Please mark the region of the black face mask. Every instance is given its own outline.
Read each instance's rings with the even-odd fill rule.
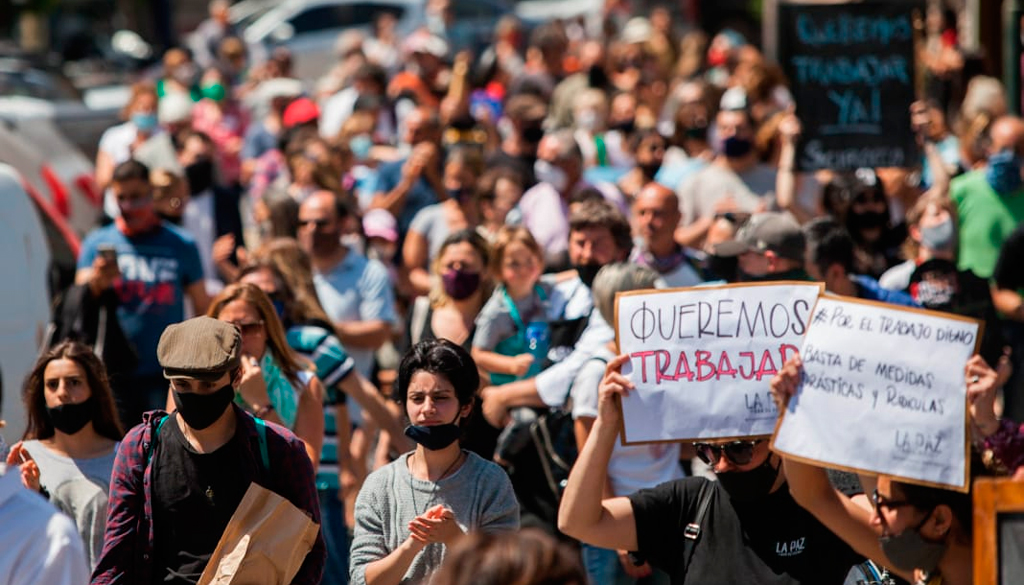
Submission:
[[[589,288],[591,288],[594,280],[602,267],[602,265],[597,263],[590,263],[582,265],[575,265],[574,267],[583,283]]]
[[[185,167],[185,175],[189,185],[190,194],[194,196],[203,192],[211,188],[214,183],[214,166],[212,160],[201,160]]]
[[[738,278],[738,257],[734,256],[729,257],[713,255],[707,255],[705,267],[710,276],[729,282],[735,282]]]
[[[197,430],[203,430],[210,426],[220,418],[231,403],[235,395],[235,390],[231,384],[227,384],[214,392],[209,394],[197,394],[192,392],[184,393],[176,391],[172,392],[174,403],[181,417],[190,428]]]
[[[56,430],[68,435],[72,435],[76,433],[93,420],[96,402],[94,397],[91,396],[80,404],[62,404],[56,407],[47,407],[46,411],[51,423]]]
[[[889,216],[886,212],[864,212],[866,213],[850,214],[850,220],[851,228],[855,230],[868,229],[876,229],[883,228],[888,224]]]
[[[631,119],[617,122],[609,125],[610,130],[616,130],[624,134],[630,134],[634,132],[635,128],[635,120]]]
[[[540,126],[530,126],[522,129],[522,137],[525,142],[535,144],[540,142],[544,135],[544,129]]]
[[[607,87],[608,83],[608,76],[603,67],[599,65],[593,65],[587,70],[588,83],[588,87],[601,89]]]
[[[733,500],[743,502],[755,501],[763,498],[768,495],[777,478],[781,461],[777,467],[771,467],[770,456],[763,464],[752,470],[744,472],[726,472],[717,475],[719,482]]]
[[[455,422],[446,424],[426,426],[414,425],[409,425],[404,429],[404,434],[413,441],[429,450],[435,451],[443,449],[449,446],[460,438],[462,431],[458,423],[462,415],[457,413]]]
[[[656,162],[654,163],[642,164],[638,164],[638,166],[644,174],[645,177],[653,178],[661,168],[661,162]]]
[[[702,125],[700,126],[687,127],[683,129],[683,134],[684,138],[697,140],[706,141],[708,130],[706,125]]]

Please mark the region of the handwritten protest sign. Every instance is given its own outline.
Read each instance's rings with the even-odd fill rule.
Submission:
[[[979,322],[952,315],[854,300],[822,297],[816,305],[807,335],[800,351],[804,365],[801,385],[784,414],[772,443],[774,449],[799,459],[837,468],[890,475],[905,481],[967,490],[968,454],[966,427],[966,386],[963,369],[981,334]]]
[[[616,325],[619,350],[632,358],[622,371],[638,388],[623,400],[624,443],[771,435],[777,416],[767,384],[788,356],[796,352],[808,325],[814,303],[821,291],[820,284],[800,282],[780,282],[768,284],[747,284],[658,291],[642,291],[620,294],[616,296]]]
[[[886,0],[841,4],[815,5],[788,3],[779,5],[779,61],[789,79],[803,129],[796,162],[801,169],[854,169],[862,167],[903,167],[915,164],[917,150],[910,124],[909,106],[915,99],[913,12],[921,3]]]

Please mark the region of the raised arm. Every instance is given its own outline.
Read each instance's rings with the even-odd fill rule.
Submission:
[[[621,373],[622,365],[629,360],[629,355],[621,355],[608,364],[599,391],[598,415],[573,468],[558,512],[558,528],[566,534],[586,543],[603,548],[629,550],[636,550],[638,545],[635,521],[631,501],[627,497],[603,498],[602,491],[593,486],[604,486],[607,481],[607,468],[618,433],[621,417],[620,396],[626,395],[634,387]]]

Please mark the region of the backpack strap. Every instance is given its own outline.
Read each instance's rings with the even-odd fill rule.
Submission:
[[[146,453],[146,466],[149,464],[156,447],[161,429],[170,417],[170,414],[165,414],[156,425],[149,443],[149,447]]]
[[[267,435],[266,425],[263,419],[254,417],[257,431],[261,460],[264,470],[269,472],[270,468],[269,454],[266,435]]]
[[[697,512],[694,520],[685,527],[684,532],[684,567],[688,570],[694,550],[702,532],[702,526],[711,502],[714,490],[713,484],[711,480],[706,480],[701,486],[698,495],[698,503]]]

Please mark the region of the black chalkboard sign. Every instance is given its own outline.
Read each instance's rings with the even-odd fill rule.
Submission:
[[[803,128],[797,159],[799,169],[853,169],[863,167],[903,167],[917,165],[917,148],[910,123],[909,107],[915,98],[913,10],[922,8],[918,2],[888,0],[846,4],[779,4],[778,58],[789,79]]]

